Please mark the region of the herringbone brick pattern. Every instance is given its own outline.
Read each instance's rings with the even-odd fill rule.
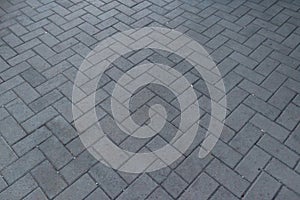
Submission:
[[[300,2],[295,0],[145,0],[1,0],[0,5],[0,183],[0,199],[12,200],[17,199],[36,200],[49,199],[62,200],[101,199],[180,199],[184,200],[197,199],[257,199],[296,200],[300,199],[300,35]],[[132,151],[158,148],[171,138],[178,125],[178,116],[177,103],[172,94],[158,95],[162,88],[145,88],[137,93],[133,104],[135,108],[150,106],[158,102],[164,105],[169,113],[168,118],[168,127],[153,141],[130,140],[115,127],[109,114],[109,98],[116,80],[131,67],[143,62],[160,62],[170,66],[182,73],[194,85],[202,112],[198,137],[183,157],[168,167],[155,172],[140,174],[127,174],[106,167],[89,154],[82,144],[74,127],[72,112],[72,87],[78,69],[85,57],[99,42],[117,32],[147,26],[159,26],[173,29],[183,32],[204,46],[218,65],[224,80],[227,94],[228,110],[225,127],[219,141],[210,155],[203,159],[197,157],[199,146],[208,123],[210,110],[207,89],[199,74],[189,64],[172,54],[151,50],[137,51],[116,60],[113,68],[107,71],[98,84],[97,103],[98,117],[109,137],[123,148]],[[147,120],[145,113],[136,111],[132,117],[142,124]],[[87,78],[83,92],[89,93],[89,82]]]

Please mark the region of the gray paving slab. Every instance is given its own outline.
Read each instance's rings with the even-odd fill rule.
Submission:
[[[79,199],[140,199],[210,199],[214,200],[227,199],[292,199],[300,199],[300,138],[300,45],[299,2],[281,0],[275,1],[211,0],[195,1],[173,0],[104,0],[67,0],[63,1],[23,0],[5,0],[0,5],[0,199],[8,200]],[[130,114],[134,122],[140,126],[151,123],[149,112],[151,105],[160,104],[167,110],[166,124],[158,134],[150,138],[135,138],[125,133],[114,120],[111,104],[111,96],[116,83],[127,72],[142,63],[160,63],[175,69],[187,79],[195,92],[199,102],[200,116],[197,135],[191,146],[171,165],[157,171],[134,174],[116,170],[103,164],[97,151],[98,160],[86,149],[77,129],[72,110],[81,113],[93,111],[86,98],[76,106],[72,103],[72,92],[77,73],[86,56],[101,42],[116,33],[134,28],[157,26],[181,31],[202,45],[216,63],[225,86],[226,97],[221,93],[222,83],[216,75],[218,69],[211,65],[206,73],[210,76],[210,84],[214,85],[213,95],[209,94],[208,86],[204,80],[204,75],[199,74],[191,62],[179,56],[180,52],[187,55],[193,50],[184,48],[175,54],[157,49],[148,48],[127,53],[116,59],[114,52],[123,52],[127,45],[138,46],[159,43],[175,49],[177,45],[185,47],[186,40],[166,32],[158,34],[145,31],[136,31],[130,38],[124,35],[118,40],[123,45],[107,43],[100,47],[110,46],[111,48],[89,58],[94,65],[100,61],[113,61],[100,80],[96,83],[99,72],[95,66],[80,72],[82,79],[77,83],[80,88],[80,98],[93,94],[92,84],[97,84],[96,109],[97,120],[84,116],[87,121],[83,126],[87,127],[98,121],[105,135],[117,146],[128,151],[143,153],[160,149],[174,138],[181,121],[180,106],[175,95],[167,88],[150,84],[136,92],[130,99]],[[199,150],[209,125],[212,109],[211,100],[223,103],[227,100],[225,126],[219,141],[208,156],[202,160],[198,158]],[[187,89],[180,86],[180,78],[174,75],[162,76],[164,72],[152,69],[147,73],[181,92]],[[200,56],[193,54],[188,57],[198,61]],[[129,85],[136,77],[127,77]],[[116,95],[124,103],[124,95]],[[140,78],[137,82],[142,84],[144,80]],[[195,48],[192,43],[188,48]]]

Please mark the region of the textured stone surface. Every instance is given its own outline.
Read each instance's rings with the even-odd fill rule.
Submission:
[[[300,141],[299,137],[300,129],[300,28],[299,17],[300,3],[295,0],[280,0],[276,1],[264,0],[209,0],[195,1],[173,0],[66,0],[62,1],[28,0],[5,0],[0,3],[0,185],[0,200],[17,200],[70,199],[74,200],[139,199],[163,200],[184,199],[257,199],[300,200]],[[139,174],[131,174],[117,171],[105,166],[94,158],[84,147],[75,128],[72,112],[72,93],[75,76],[84,58],[99,42],[115,33],[133,28],[140,28],[146,26],[160,26],[181,31],[200,43],[210,54],[218,66],[226,86],[227,102],[227,116],[222,136],[210,155],[203,159],[198,158],[199,147],[208,126],[210,113],[210,96],[202,77],[195,70],[192,65],[176,55],[149,49],[128,54],[116,60],[111,68],[105,72],[98,85],[97,102],[96,110],[99,121],[104,131],[116,144],[129,151],[146,151],[160,148],[172,139],[177,129],[180,115],[175,96],[167,90],[150,86],[142,89],[132,97],[133,118],[138,123],[148,123],[148,106],[158,103],[167,108],[169,121],[165,129],[155,137],[148,140],[142,140],[130,137],[122,132],[114,122],[110,112],[110,99],[115,83],[120,76],[140,63],[151,62],[163,63],[184,74],[196,91],[201,111],[200,127],[196,139],[190,149],[178,160],[169,167],[151,173]],[[81,82],[83,93],[90,94],[92,81],[81,71],[83,78]],[[177,88],[175,77],[169,76],[167,81]],[[78,109],[86,110],[90,109],[83,100]],[[165,45],[173,40],[164,36],[160,42]],[[148,35],[148,39],[155,40],[158,35]],[[135,37],[144,37],[143,32],[135,33]],[[225,97],[218,96],[215,100],[225,101]],[[112,51],[101,54],[103,57],[111,55]],[[132,38],[121,42],[126,43],[137,39]],[[95,56],[93,62],[102,58]],[[88,73],[95,73],[92,69]]]

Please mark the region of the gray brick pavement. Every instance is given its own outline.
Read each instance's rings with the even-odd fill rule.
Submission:
[[[300,5],[297,0],[283,0],[271,1],[267,0],[231,1],[207,0],[195,1],[173,0],[96,0],[92,1],[84,0],[47,1],[39,0],[5,0],[0,3],[0,199],[14,200],[73,199],[104,199],[211,199],[215,200],[226,199],[300,199],[300,141],[299,137],[300,131],[300,29],[299,17]],[[74,127],[72,112],[72,89],[76,74],[84,58],[99,42],[117,32],[145,26],[160,26],[182,31],[205,47],[218,66],[225,82],[227,97],[227,116],[224,129],[220,139],[210,155],[204,159],[198,159],[199,145],[206,130],[211,110],[209,105],[210,97],[206,86],[201,76],[194,70],[192,65],[173,54],[169,55],[158,51],[146,50],[128,54],[116,60],[99,82],[97,98],[97,114],[104,131],[115,143],[128,150],[145,151],[159,148],[172,139],[180,118],[175,96],[158,87],[147,87],[136,94],[133,101],[133,118],[138,122],[147,123],[147,107],[156,103],[163,103],[169,113],[168,124],[162,133],[150,140],[135,140],[125,134],[116,126],[111,115],[110,104],[110,95],[118,78],[138,63],[151,62],[163,63],[183,73],[197,91],[201,112],[200,128],[195,142],[181,158],[170,166],[155,172],[138,175],[115,171],[98,162],[83,146]],[[90,94],[92,81],[87,77],[81,81],[83,93]],[[78,109],[90,110],[83,100]],[[224,96],[218,96],[216,101],[224,101]],[[142,33],[136,33],[136,37],[143,37]],[[93,75],[94,71],[90,70],[86,75]],[[99,61],[100,57],[93,57],[94,61]],[[154,39],[158,36],[152,35],[148,37]],[[169,38],[160,42],[167,43]],[[102,56],[111,56],[110,52]]]

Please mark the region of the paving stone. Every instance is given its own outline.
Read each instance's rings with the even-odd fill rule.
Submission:
[[[15,120],[11,117],[8,117],[1,121],[0,122],[0,132],[1,134],[5,139],[8,143],[9,144],[11,145],[19,140],[25,136],[26,136],[26,134],[25,132]]]
[[[60,176],[61,175],[57,174],[55,170],[52,166],[48,161],[45,161],[31,171],[33,176],[38,183],[41,188],[45,191],[46,195],[50,198],[52,198],[61,192],[67,185],[64,181]]]
[[[275,92],[282,84],[286,80],[286,76],[283,75],[275,71],[273,72],[265,79],[261,85],[263,87],[268,90],[272,92]]]
[[[246,97],[250,94],[245,91],[239,88],[239,87],[235,87],[228,93],[227,93],[226,97],[225,96],[222,100],[224,100],[226,98],[227,102],[227,108],[230,110],[234,110]]]
[[[29,84],[25,83],[22,84],[14,88],[14,90],[19,97],[22,98],[23,101],[27,104],[33,101],[39,97],[40,96]]]
[[[168,200],[172,200],[173,198],[165,191],[160,187],[156,189],[156,191],[155,189],[153,193],[151,193],[151,195],[146,198],[149,200],[157,200],[161,199]]]
[[[40,145],[40,148],[56,169],[60,169],[61,168],[70,161],[71,161],[73,157],[56,137],[52,136]]]
[[[167,178],[162,184],[162,185],[169,194],[173,196],[171,197],[177,198],[185,189],[188,185],[182,178],[175,173],[173,172],[171,172],[171,173]]]
[[[22,83],[23,82],[25,81],[19,76],[16,76],[0,84],[0,94],[2,94],[18,85]]]
[[[42,94],[42,95],[47,93],[58,87],[60,85],[67,81],[67,80],[63,75],[59,75],[47,81],[40,85],[36,88],[39,93]]]
[[[18,200],[23,199],[23,198],[37,187],[37,183],[34,180],[30,174],[27,174],[6,189],[2,192],[0,194],[0,198],[4,200]]]
[[[223,164],[219,161],[215,159],[210,164],[206,169],[207,173],[210,175],[225,187],[237,196],[240,197],[242,196],[250,184],[235,172],[231,169]]]
[[[1,78],[2,76],[4,80],[7,80],[15,76],[24,71],[25,71],[25,70],[30,68],[30,65],[28,63],[24,62],[19,62],[21,63],[17,63],[15,66],[11,67],[7,70],[1,73]]]
[[[39,188],[37,189],[32,192],[27,196],[23,199],[25,200],[47,200],[47,198],[43,191]]]
[[[33,87],[35,87],[46,81],[46,79],[38,72],[33,68],[30,68],[28,69],[21,74],[24,79]]]
[[[144,174],[138,178],[116,199],[124,200],[129,199],[127,200],[136,199],[144,199],[155,189],[157,185],[148,175]]]
[[[49,137],[52,135],[50,131],[46,128],[43,126],[21,140],[16,143],[12,147],[19,157],[20,156],[21,156],[28,152],[30,150],[37,146],[47,139]]]
[[[12,183],[27,173],[30,169],[34,167],[40,163],[44,160],[44,156],[43,155],[38,149],[34,149],[26,154],[22,157],[17,160],[2,171],[2,173],[5,179],[10,184]]]
[[[300,195],[295,193],[295,192],[292,191],[285,187],[282,187],[282,188],[278,194],[275,198],[277,200],[282,200],[287,199],[292,200],[296,200],[300,198]]]
[[[245,90],[251,94],[253,94],[258,97],[262,99],[263,100],[267,100],[272,94],[272,93],[265,89],[261,87],[254,83],[244,79],[239,85],[239,87]]]
[[[57,115],[57,112],[51,107],[47,107],[47,108],[41,111],[21,124],[22,126],[28,133],[33,131],[45,124],[45,123],[53,118]]]
[[[4,153],[0,160],[1,167],[0,188],[0,199],[50,199],[44,184],[35,183],[30,174],[33,169],[60,170],[64,175],[53,174],[49,179],[58,177],[70,184],[52,198],[61,199],[114,199],[129,198],[134,199],[134,195],[145,194],[142,199],[189,199],[183,195],[195,196],[199,199],[237,199],[241,198],[262,199],[300,199],[297,178],[300,172],[298,135],[299,129],[300,83],[299,64],[300,48],[299,44],[300,32],[299,13],[300,5],[295,1],[244,1],[239,0],[222,2],[218,1],[193,1],[185,2],[172,0],[140,1],[125,0],[113,1],[46,1],[28,0],[26,1],[3,1],[0,7],[0,130],[1,134],[0,147]],[[115,61],[114,66],[122,71],[110,71],[109,76],[105,75],[98,84],[99,92],[96,102],[102,103],[96,106],[97,117],[108,136],[117,144],[124,148],[136,150],[151,150],[160,148],[166,144],[177,130],[175,126],[167,124],[164,133],[156,136],[150,143],[144,142],[136,143],[137,139],[130,139],[115,126],[114,119],[104,112],[111,112],[109,96],[115,85],[110,76],[115,80],[138,63],[149,62],[160,62],[174,68],[184,75],[195,87],[202,113],[200,123],[201,128],[191,146],[181,158],[168,167],[141,176],[147,178],[139,184],[139,175],[119,172],[106,168],[88,153],[74,130],[72,107],[72,89],[76,74],[85,56],[100,42],[117,32],[146,26],[156,26],[174,29],[183,33],[200,43],[215,60],[225,83],[227,96],[227,120],[219,141],[205,160],[198,158],[199,147],[210,121],[210,99],[206,84],[190,63],[172,54],[149,49],[129,54]],[[152,103],[163,102],[163,106],[176,108],[175,97],[163,91],[151,88],[166,102],[155,99]],[[95,80],[86,79],[81,82],[83,93],[92,94],[91,85]],[[40,163],[27,156],[31,151],[38,151],[43,142]],[[172,123],[179,123],[181,114],[171,110],[167,118],[174,119]],[[226,98],[216,90],[214,100],[224,102]],[[135,112],[132,117],[144,122],[145,115]],[[137,31],[132,39],[143,37],[143,33]],[[156,185],[147,191],[148,182]],[[146,101],[138,101],[135,106],[144,105]],[[162,43],[165,44],[175,39],[163,39]],[[41,173],[40,177],[47,177],[51,173]],[[210,188],[205,184],[206,180],[214,186]],[[52,138],[57,138],[55,144],[51,147]],[[266,164],[268,169],[259,171],[255,168],[264,168]],[[15,187],[27,175],[27,180]],[[9,168],[15,173],[4,171]],[[11,178],[5,179],[9,172]],[[143,188],[137,192],[136,187]],[[154,39],[153,35],[145,36]],[[220,88],[220,82],[215,85]],[[89,107],[79,107],[84,110]],[[271,156],[273,160],[268,164]]]
[[[234,60],[243,65],[251,69],[252,69],[257,66],[258,63],[254,60],[252,60],[252,59],[245,56],[239,53],[235,52],[233,53],[229,56],[229,57]]]
[[[252,109],[257,110],[255,111],[259,112],[268,118],[272,120],[275,120],[278,116],[280,114],[280,110],[273,106],[267,103],[255,96],[251,95],[243,102],[247,105]]]
[[[223,187],[219,187],[219,188],[213,195],[210,199],[213,200],[226,200],[230,199],[235,200],[239,199],[237,198],[230,192],[222,186]]]
[[[254,146],[241,161],[237,166],[236,169],[237,172],[243,176],[248,180],[251,182],[255,181],[254,180],[260,172],[265,166],[268,162],[270,160],[271,156],[259,148],[255,146]]]
[[[57,200],[79,200],[83,199],[96,188],[96,185],[92,178],[88,175],[86,174],[79,179],[54,199]]]
[[[300,144],[299,146],[300,140],[299,141],[300,133],[300,125],[298,125],[296,129],[291,133],[289,137],[286,141],[285,144],[299,154],[300,150]]]
[[[67,165],[63,168],[62,168],[60,172],[68,183],[70,184],[84,173],[85,173],[98,161],[87,151],[85,151],[73,160]]]
[[[267,172],[280,181],[295,192],[298,192],[299,190],[299,181],[300,177],[299,174],[292,170],[288,167],[276,159],[272,159],[270,163],[268,165],[266,169]]]
[[[1,191],[7,187],[7,183],[5,182],[3,178],[0,178],[0,191]]]
[[[250,122],[260,129],[262,132],[266,132],[268,133],[275,138],[280,141],[284,141],[288,136],[289,135],[289,131],[288,131],[282,127],[265,117],[259,114],[256,114],[251,120]]]
[[[262,173],[254,183],[245,196],[244,200],[245,199],[272,199],[275,195],[276,193],[279,189],[281,184],[275,179],[266,173]]]
[[[261,75],[255,72],[255,71],[248,68],[242,65],[238,65],[234,70],[236,73],[257,84],[260,84],[264,79],[265,78]]]
[[[230,127],[237,131],[241,129],[254,114],[255,112],[251,109],[247,107],[242,104],[241,104],[230,114],[226,121],[226,124]]]
[[[64,144],[68,143],[70,141],[76,137],[78,135],[75,129],[65,120],[60,116],[57,117],[47,123],[47,126],[54,135]]]
[[[30,102],[29,106],[34,112],[38,112],[46,108],[64,96],[57,90],[54,90],[42,96],[31,103]]]
[[[187,199],[194,200],[199,199],[199,196],[202,199],[208,199],[212,193],[216,190],[219,184],[213,179],[206,174],[207,173],[202,173],[185,191],[180,197],[179,199],[183,199],[181,200]]]
[[[199,174],[206,166],[212,159],[212,156],[207,156],[207,157],[203,159],[199,159],[198,154],[199,152],[199,148],[196,148],[181,164],[177,167],[175,171],[185,180],[189,183],[191,183]]]
[[[9,114],[4,108],[0,108],[0,112],[1,116],[0,114],[0,120],[1,120],[9,116]]]
[[[10,147],[1,136],[0,139],[0,148],[1,152],[0,163],[0,168],[1,170],[10,164],[17,159],[17,157],[13,151]]]
[[[284,162],[286,164],[291,167],[294,167],[296,164],[299,158],[299,156],[295,153],[279,142],[266,134],[259,140],[258,145],[259,146],[267,152],[271,154],[273,156]]]
[[[96,190],[89,195],[86,199],[87,200],[100,200],[98,199],[105,200],[109,200],[109,197],[104,193],[102,189],[98,188]]]
[[[296,106],[293,104],[289,104],[285,110],[282,113],[276,121],[280,124],[284,126],[285,127],[290,130],[294,129],[294,128],[298,123],[300,119],[300,108]]]
[[[99,184],[104,191],[112,198],[114,198],[120,194],[127,186],[126,182],[113,170],[112,169],[107,167],[100,163],[89,170],[91,171],[89,171],[91,175]]]

